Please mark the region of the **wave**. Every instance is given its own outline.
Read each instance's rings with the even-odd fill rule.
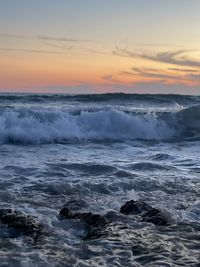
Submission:
[[[136,101],[142,102],[146,101],[156,103],[172,103],[172,102],[180,104],[185,103],[200,103],[200,96],[181,95],[171,94],[166,95],[160,94],[136,94],[116,93],[94,94],[82,94],[77,95],[63,94],[29,94],[23,93],[19,94],[10,94],[0,94],[0,103],[15,103],[20,101],[24,103],[59,102],[86,102],[138,102]]]
[[[89,163],[67,163],[57,164],[53,163],[55,164],[48,164],[50,168],[54,170],[58,170],[63,171],[70,170],[74,171],[74,170],[88,174],[99,175],[97,174],[107,173],[111,173],[118,169],[115,168],[115,167],[108,165],[97,164]]]
[[[112,109],[108,110],[80,111],[76,113],[70,113],[69,111],[50,109],[39,109],[41,110],[27,109],[5,109],[0,111],[0,143],[20,143],[29,144],[52,143],[56,142],[59,143],[72,141],[76,140],[80,141],[89,140],[133,140],[137,139],[148,140],[158,140],[191,139],[200,140],[200,106],[194,106],[175,112],[129,112]]]
[[[174,167],[163,165],[155,163],[149,162],[142,162],[138,163],[135,163],[129,166],[129,167],[131,170],[142,171],[163,171],[161,170],[167,171],[171,171],[169,170],[174,169]]]

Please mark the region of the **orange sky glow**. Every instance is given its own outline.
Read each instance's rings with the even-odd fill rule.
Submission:
[[[190,7],[191,14],[187,14],[188,18],[184,16],[188,7],[185,0],[180,5],[180,1],[161,5],[149,6],[149,10],[144,6],[145,0],[140,2],[127,0],[124,5],[117,0],[115,13],[109,6],[113,0],[109,0],[108,7],[104,0],[101,5],[102,14],[98,14],[96,9],[100,4],[89,6],[89,1],[86,1],[84,8],[79,0],[76,4],[64,4],[59,0],[57,14],[53,9],[56,4],[49,4],[49,14],[44,13],[45,7],[37,1],[32,6],[44,18],[36,22],[31,16],[33,16],[31,8],[24,0],[21,7],[7,4],[1,4],[0,19],[5,26],[0,34],[0,92],[19,91],[48,92],[48,88],[54,92],[68,92],[73,93],[73,87],[82,89],[88,87],[93,87],[94,92],[109,91],[120,91],[120,87],[127,92],[134,92],[140,84],[145,92],[154,85],[160,85],[159,93],[175,93],[179,85],[178,94],[183,86],[190,93],[198,94],[200,83],[200,53],[198,49],[200,42],[200,37],[196,30],[200,24],[196,19],[196,9],[200,4],[194,0]],[[74,21],[72,26],[68,25],[73,21],[64,12],[79,11],[83,8],[81,17]],[[180,15],[170,14],[171,20],[167,20],[171,6],[175,8],[182,8]],[[94,14],[90,14],[87,8],[93,9]],[[11,17],[15,6],[15,15]],[[30,14],[30,21],[26,18]],[[189,20],[193,15],[193,21]],[[175,92],[173,86],[177,86]],[[160,13],[156,13],[156,8]]]

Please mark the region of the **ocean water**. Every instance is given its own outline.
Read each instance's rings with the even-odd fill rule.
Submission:
[[[5,234],[5,225],[0,225],[0,266],[65,266],[69,267],[108,266],[200,266],[200,109],[200,96],[159,95],[137,95],[115,94],[93,95],[52,95],[0,94],[0,208],[10,208],[33,216],[48,229],[48,234],[39,242],[34,244],[25,236],[13,237]],[[69,201],[78,201],[81,210],[108,216],[112,222],[102,237],[85,241],[86,230],[84,224],[78,220],[59,220],[59,210]],[[170,226],[161,227],[139,221],[131,216],[120,214],[120,207],[130,199],[143,201],[169,215],[173,222]]]

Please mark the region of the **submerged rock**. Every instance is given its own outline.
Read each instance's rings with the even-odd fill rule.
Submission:
[[[0,209],[0,222],[5,225],[9,228],[13,229],[16,231],[16,235],[20,234],[24,235],[28,235],[30,236],[36,241],[41,238],[44,233],[45,233],[45,229],[43,225],[38,223],[31,215],[27,215],[22,213],[21,212],[10,209]]]
[[[141,221],[146,222],[150,222],[156,225],[165,226],[170,224],[170,218],[166,218],[168,217],[161,211],[155,208],[154,208],[142,201],[138,201],[130,200],[123,205],[120,210],[121,213],[127,215],[138,215],[141,217]]]
[[[86,226],[88,231],[87,235],[85,239],[94,239],[99,237],[103,235],[104,233],[104,231],[109,223],[108,219],[107,219],[103,216],[98,214],[94,214],[90,212],[74,212],[69,209],[66,204],[61,210],[59,214],[61,219],[78,219],[82,221]]]

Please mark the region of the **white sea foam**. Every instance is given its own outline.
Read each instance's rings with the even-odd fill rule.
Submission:
[[[51,110],[35,111],[26,110],[22,111],[12,110],[7,110],[0,114],[0,141],[3,142],[38,143],[49,142],[58,142],[71,139],[76,139],[80,140],[85,139],[99,139],[97,140],[108,139],[120,140],[127,139],[166,139],[171,137],[174,133],[174,132],[167,123],[154,113],[138,114],[130,114],[117,110],[90,112],[84,111],[77,115],[73,115],[68,112]]]
[[[194,107],[174,112],[152,112],[148,111],[134,112],[111,109],[109,110],[81,111],[73,112],[55,109],[44,109],[38,110],[30,109],[7,109],[2,111],[0,115],[0,143],[12,142],[27,143],[41,143],[62,142],[70,140],[102,140],[106,139],[115,140],[132,140],[136,139],[153,140],[159,140],[176,138],[181,136],[188,137],[198,136],[200,128],[200,116],[199,107]]]

